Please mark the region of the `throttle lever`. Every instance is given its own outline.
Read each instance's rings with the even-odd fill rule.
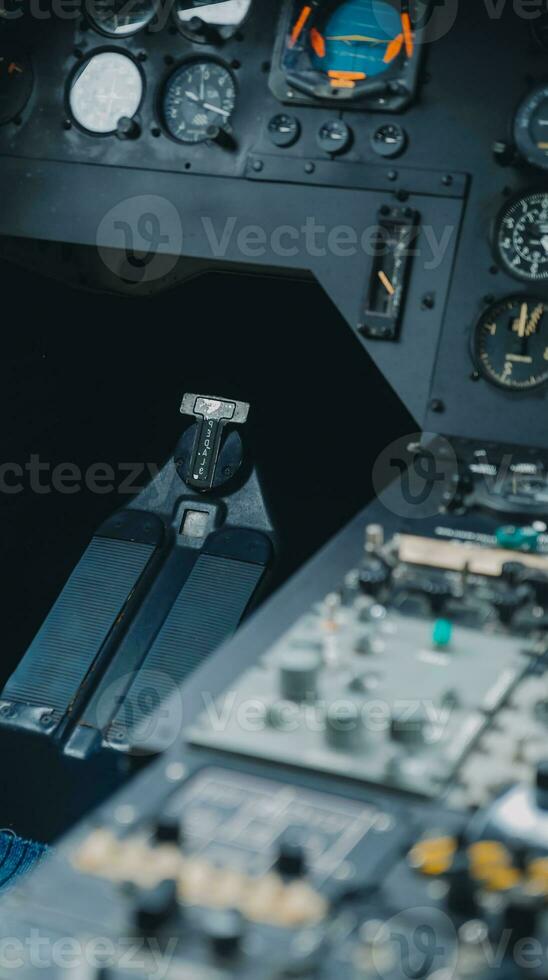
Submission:
[[[250,407],[248,403],[216,397],[188,393],[184,395],[180,409],[181,414],[196,418],[195,435],[188,466],[186,467],[185,482],[198,491],[207,492],[216,485],[216,472],[222,445],[224,427],[228,424],[244,424],[247,419]]]

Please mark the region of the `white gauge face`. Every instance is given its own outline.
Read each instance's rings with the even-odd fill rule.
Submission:
[[[143,29],[152,19],[155,13],[155,5],[153,0],[88,0],[86,9],[93,26],[99,31],[113,37],[123,37],[132,35]]]
[[[138,110],[143,96],[143,80],[139,69],[132,59],[123,54],[111,51],[99,53],[90,57],[73,80],[69,97],[70,108],[73,116],[77,123],[89,132],[95,134],[107,134],[115,132],[120,118],[125,117],[132,118]]]
[[[251,6],[252,0],[219,0],[214,3],[199,3],[195,2],[185,9],[179,9],[177,13],[180,21],[185,24],[195,17],[199,17],[204,23],[218,26],[233,27],[239,26],[246,17]]]

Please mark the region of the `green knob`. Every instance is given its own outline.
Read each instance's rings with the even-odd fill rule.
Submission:
[[[498,545],[506,549],[534,552],[538,549],[539,532],[532,527],[528,526],[518,526],[508,525],[499,527],[496,531],[495,535]]]
[[[435,621],[433,629],[432,638],[434,646],[440,648],[447,647],[450,643],[453,629],[451,621],[444,619],[439,619]]]

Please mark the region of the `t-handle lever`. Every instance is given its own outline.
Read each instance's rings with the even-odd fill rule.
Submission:
[[[222,445],[223,431],[227,424],[244,424],[247,419],[250,407],[248,403],[216,397],[186,393],[183,398],[180,410],[181,414],[194,417],[197,422],[189,465],[185,467],[185,483],[197,490],[203,492],[210,490],[217,484],[216,472]]]

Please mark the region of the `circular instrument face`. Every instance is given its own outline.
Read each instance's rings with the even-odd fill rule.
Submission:
[[[298,140],[301,129],[300,124],[297,118],[286,113],[281,113],[272,117],[268,124],[268,131],[270,138],[274,145],[285,148],[291,146]]]
[[[520,154],[527,162],[544,170],[548,170],[548,84],[544,84],[532,90],[522,102],[517,111],[514,122],[514,141]]]
[[[513,275],[520,279],[531,282],[537,282],[548,278],[548,193],[537,192],[526,195],[510,203],[503,211],[499,218],[496,233],[496,247],[503,266]]]
[[[33,84],[33,74],[30,60],[17,46],[3,41],[0,45],[0,125],[16,119],[25,107],[32,92]]]
[[[163,111],[166,126],[173,137],[184,143],[195,144],[210,138],[211,131],[228,127],[236,102],[236,90],[234,80],[229,70],[221,64],[212,60],[189,62],[178,68],[168,80],[164,94]]]
[[[115,132],[120,118],[125,117],[132,118],[138,110],[142,100],[144,85],[140,70],[132,59],[125,55],[114,51],[104,51],[91,56],[83,65],[73,78],[69,95],[70,108],[75,121],[88,132],[95,134],[107,134]]]
[[[125,37],[136,33],[147,25],[153,19],[155,12],[154,0],[88,0],[86,8],[90,21],[98,31],[112,37]]]
[[[325,152],[334,155],[342,153],[349,149],[352,142],[352,132],[349,126],[341,120],[334,119],[326,122],[320,127],[317,137],[317,141],[320,148]]]
[[[249,12],[253,0],[217,0],[217,2],[209,2],[209,0],[180,0],[176,12],[176,18],[181,25],[187,25],[193,18],[198,17],[203,23],[217,27],[237,28],[241,25]]]
[[[506,299],[490,307],[481,317],[475,328],[474,351],[478,366],[486,378],[497,385],[510,390],[530,390],[548,380],[548,304],[532,298],[518,296]]]
[[[370,78],[386,71],[404,49],[404,41],[401,16],[395,8],[382,0],[345,0],[329,17],[321,34],[317,31],[311,33],[312,61],[315,67],[325,72],[348,77],[348,73],[364,78]]]

